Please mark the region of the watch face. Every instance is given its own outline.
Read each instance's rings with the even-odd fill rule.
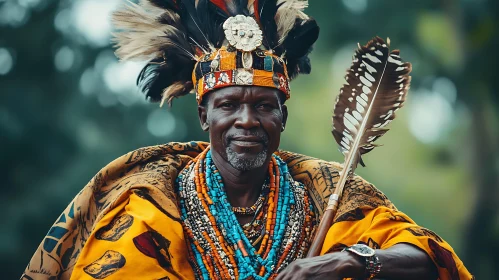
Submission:
[[[349,251],[355,252],[357,254],[361,256],[368,257],[370,257],[374,255],[375,254],[375,250],[371,248],[366,245],[362,244],[356,244],[350,247],[349,246]]]

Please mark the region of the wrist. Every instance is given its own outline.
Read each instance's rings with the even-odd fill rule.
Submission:
[[[341,252],[337,252],[338,256],[342,263],[340,271],[339,271],[341,278],[361,278],[365,277],[366,273],[366,268],[365,261],[360,257],[354,254],[347,251],[343,251]]]
[[[378,275],[381,269],[381,264],[379,258],[376,254],[375,250],[364,244],[355,244],[345,248],[341,251],[346,251],[358,257],[364,265],[365,277],[371,279]]]

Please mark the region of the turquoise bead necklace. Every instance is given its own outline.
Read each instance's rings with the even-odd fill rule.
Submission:
[[[198,278],[207,279],[219,278],[224,279],[271,279],[288,264],[295,259],[304,255],[307,249],[299,247],[309,243],[312,224],[310,217],[313,212],[303,185],[294,181],[289,173],[286,163],[275,154],[273,158],[275,172],[271,173],[272,178],[267,178],[266,182],[279,182],[278,186],[270,187],[269,194],[262,211],[266,213],[263,217],[266,228],[263,238],[266,242],[266,247],[257,250],[245,234],[228,200],[222,178],[216,167],[208,150],[182,171],[177,178],[177,186],[179,194],[179,201],[184,228],[190,247],[191,264]],[[275,200],[271,201],[271,196],[276,196]]]

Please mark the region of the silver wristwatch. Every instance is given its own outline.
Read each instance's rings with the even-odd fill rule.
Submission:
[[[355,244],[351,246],[345,248],[341,251],[347,251],[362,257],[365,261],[366,268],[366,272],[368,279],[373,279],[377,275],[378,275],[381,270],[381,264],[378,257],[375,253],[375,250],[366,245],[362,244]]]

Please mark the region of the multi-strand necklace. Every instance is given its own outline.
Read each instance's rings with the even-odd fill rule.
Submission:
[[[265,227],[264,220],[266,217],[266,210],[267,200],[269,192],[269,183],[267,179],[261,190],[261,193],[255,204],[249,207],[232,207],[232,211],[237,215],[246,216],[252,216],[252,220],[242,226],[244,234],[248,239],[254,247],[259,244],[263,237],[265,232]]]
[[[239,223],[233,209],[228,200],[222,178],[212,160],[211,153],[208,148],[189,164],[178,176],[177,183],[183,225],[189,247],[189,257],[197,279],[272,279],[291,262],[306,255],[315,223],[312,205],[303,184],[294,181],[288,171],[287,165],[277,156],[273,156],[268,168],[269,176],[262,190],[263,198],[260,207],[258,201],[250,211],[254,211],[253,221],[243,227]]]

